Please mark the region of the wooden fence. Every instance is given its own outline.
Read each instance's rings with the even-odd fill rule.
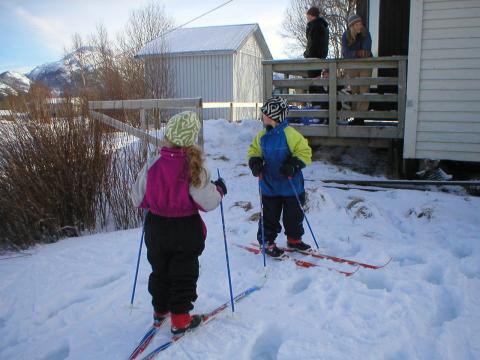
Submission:
[[[196,112],[199,117],[201,124],[201,128],[199,134],[199,143],[203,148],[203,125],[202,102],[202,98],[184,98],[180,99],[150,99],[128,100],[91,101],[89,101],[90,114],[93,118],[117,129],[139,138],[145,142],[144,148],[146,152],[146,144],[150,143],[155,146],[159,146],[159,139],[149,134],[148,131],[149,126],[146,114],[146,110],[191,110]],[[137,128],[122,122],[112,117],[97,111],[100,110],[136,110],[140,111],[140,120],[141,128]]]
[[[234,121],[234,110],[240,108],[255,108],[255,118],[259,118],[259,111],[262,104],[261,102],[203,102],[203,109],[209,109],[216,108],[214,109],[222,108],[226,108],[230,109],[229,114],[229,121],[232,122]]]
[[[179,99],[149,99],[125,100],[89,101],[89,108],[92,118],[103,123],[113,127],[118,130],[139,138],[146,143],[144,147],[146,152],[146,144],[149,143],[155,146],[159,146],[160,140],[148,132],[149,126],[147,110],[192,110],[197,112],[202,125],[199,135],[199,144],[203,147],[203,109],[214,108],[230,108],[230,121],[233,121],[233,110],[237,108],[255,108],[256,117],[258,117],[259,111],[262,103],[254,102],[202,102],[202,98],[181,98]],[[141,127],[137,128],[127,124],[110,116],[100,112],[102,110],[138,110],[140,113],[140,121]]]
[[[331,59],[325,60],[315,59],[275,60],[263,61],[264,85],[264,100],[270,97],[274,92],[291,103],[305,104],[315,102],[321,102],[328,103],[328,109],[310,110],[293,110],[289,111],[289,117],[300,117],[323,118],[328,119],[328,125],[314,125],[306,126],[291,124],[306,136],[323,138],[322,143],[335,143],[348,145],[354,143],[382,144],[387,146],[389,139],[403,139],[405,115],[407,58],[402,56],[358,59]],[[363,102],[392,103],[392,110],[384,111],[355,111],[337,108],[337,102]],[[338,87],[346,88],[360,85],[374,87],[389,85],[396,88],[395,93],[375,93],[351,94],[339,92]],[[380,69],[393,69],[397,75],[392,77],[381,77],[377,76],[350,78],[346,76],[350,69],[370,69],[374,74]],[[343,124],[337,120],[351,118],[380,120],[369,125],[355,126]],[[328,78],[317,77],[313,78],[308,77],[309,71],[328,70]],[[303,93],[312,86],[324,87],[328,90],[324,93]],[[274,73],[283,75],[283,79],[274,78]]]

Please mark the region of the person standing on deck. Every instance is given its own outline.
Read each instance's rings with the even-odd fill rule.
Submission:
[[[320,12],[318,7],[311,7],[306,14],[307,19],[306,36],[307,42],[306,49],[304,52],[304,58],[315,58],[324,59],[328,56],[329,35],[328,22],[322,17],[320,17]],[[322,73],[322,69],[312,70],[308,71],[308,78],[315,78],[320,77]],[[325,93],[323,86],[309,86],[309,93]],[[321,103],[314,103],[326,108],[328,107],[328,102],[323,102]]]
[[[370,33],[364,26],[361,18],[358,15],[354,14],[348,18],[348,26],[342,37],[342,57],[349,59],[356,59],[372,57],[371,47],[372,45],[372,41]],[[366,77],[371,77],[372,73],[372,69],[347,69],[346,74],[347,78]],[[369,101],[352,102],[352,111],[368,111],[369,107]],[[362,85],[360,86],[351,86],[351,90],[352,94],[363,94],[369,92],[369,85]],[[355,125],[363,125],[364,119],[357,118],[351,123]]]

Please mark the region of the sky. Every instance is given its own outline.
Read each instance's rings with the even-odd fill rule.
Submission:
[[[24,73],[41,64],[58,60],[65,54],[65,48],[70,46],[72,34],[78,33],[85,37],[94,32],[97,25],[103,23],[111,35],[122,29],[132,10],[142,8],[152,0],[66,0],[62,1],[46,0],[0,0],[0,73],[7,70],[14,70]],[[274,58],[285,58],[289,56],[284,51],[286,40],[280,35],[282,22],[290,0],[235,0],[221,8],[191,23],[187,27],[249,23],[259,23]],[[172,18],[176,25],[181,25],[198,16],[226,2],[227,0],[180,1],[164,0],[157,3],[164,5],[166,14]]]

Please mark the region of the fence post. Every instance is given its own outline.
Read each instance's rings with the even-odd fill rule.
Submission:
[[[142,130],[146,133],[148,133],[148,121],[146,115],[146,110],[143,108],[141,108],[140,111],[140,122]],[[146,158],[148,154],[148,142],[146,139],[142,139],[142,143],[143,153],[144,157]]]
[[[230,117],[229,121],[232,122],[233,122],[233,117],[234,119],[233,112],[233,102],[230,102],[229,107],[230,105]]]
[[[200,144],[202,149],[204,148],[204,132],[203,113],[203,100],[204,99],[200,98],[199,103],[197,109],[199,118],[201,125],[201,129],[199,133],[199,137],[198,140]]]
[[[328,88],[329,100],[329,137],[336,137],[337,123],[337,64],[335,60],[332,60],[329,64],[329,84]]]
[[[273,72],[272,65],[270,64],[264,64],[263,66],[264,86],[264,90],[263,103],[264,103],[272,96],[273,88],[273,82],[272,84],[273,76]]]
[[[289,88],[282,88],[282,94],[289,94]],[[290,74],[286,73],[284,75],[284,79],[287,80],[288,80],[290,76],[288,75]]]

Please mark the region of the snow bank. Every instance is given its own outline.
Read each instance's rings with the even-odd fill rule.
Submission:
[[[306,183],[309,196],[308,217],[323,251],[334,255],[381,264],[391,255],[394,260],[383,270],[360,269],[353,277],[347,278],[323,268],[298,269],[293,263],[268,261],[267,281],[263,289],[237,304],[235,316],[226,313],[169,349],[158,358],[171,359],[480,359],[478,336],[480,329],[480,199],[441,193],[400,190],[372,192],[323,188],[318,180]],[[0,359],[125,359],[151,322],[150,297],[147,292],[149,266],[143,251],[134,309],[131,315],[128,307],[141,229],[73,238],[31,249],[30,256],[0,260]],[[262,125],[254,121],[230,124],[223,120],[206,121],[205,132],[207,160],[213,173],[218,167],[230,190],[224,201],[233,283],[235,294],[260,281],[264,272],[261,258],[234,246],[235,243],[249,243],[255,240],[257,223],[249,219],[259,212],[257,180],[250,175],[246,162],[246,147]],[[220,209],[204,215],[208,230],[206,249],[200,260],[201,268],[195,312],[204,312],[228,300],[228,292]],[[368,178],[319,160],[305,170],[306,177],[313,179],[351,175]],[[168,326],[159,334],[151,348],[169,339]],[[314,244],[306,226],[305,241]],[[285,237],[281,233],[277,243],[285,245]],[[335,263],[308,259],[336,267]]]

